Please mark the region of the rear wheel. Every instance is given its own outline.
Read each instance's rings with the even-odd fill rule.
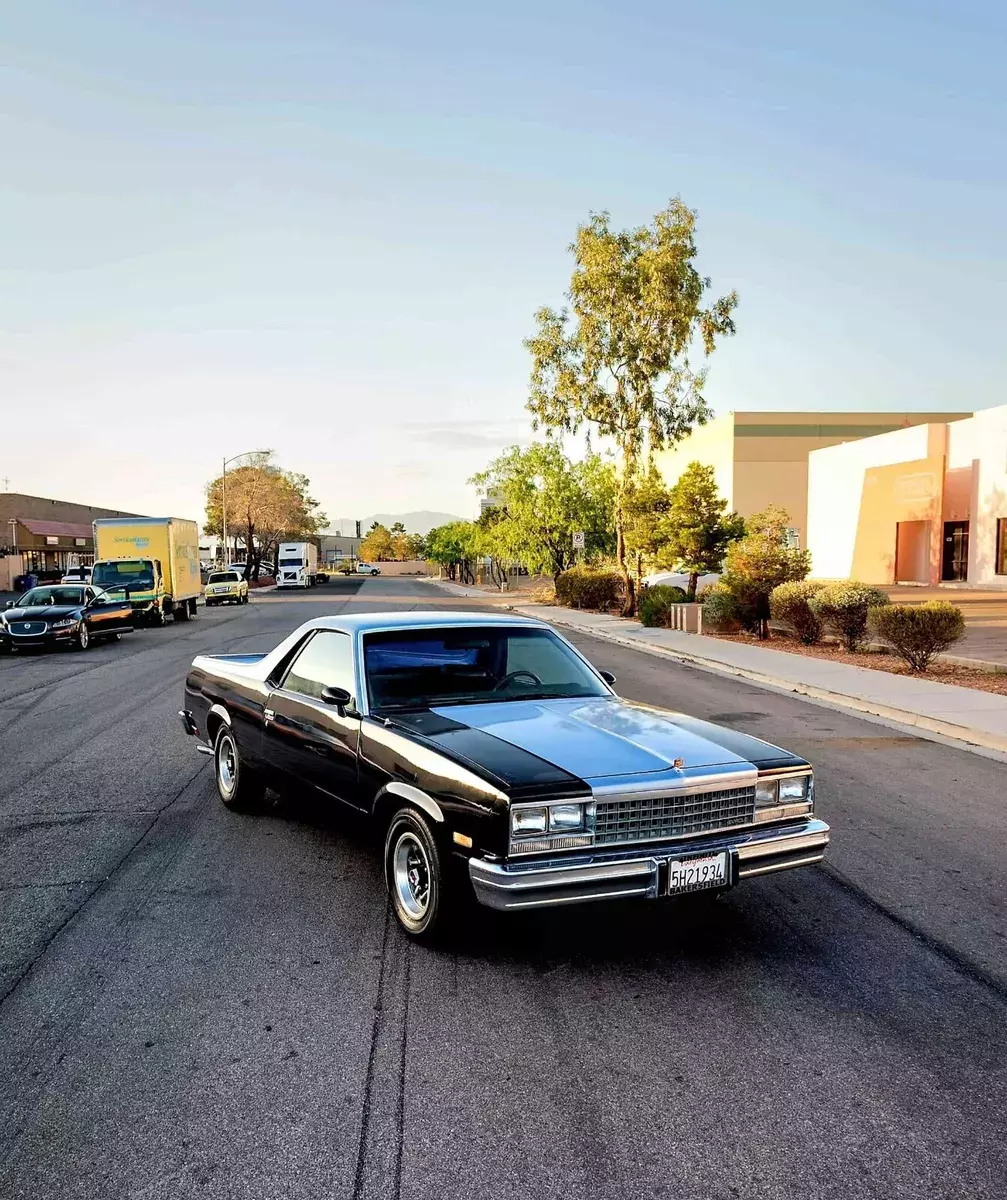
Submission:
[[[173,608],[173,619],[177,623],[188,621],[189,615],[188,605],[185,601]]]
[[[215,774],[218,794],[225,806],[235,811],[251,811],[260,806],[264,796],[265,789],[262,779],[242,761],[231,728],[226,724],[221,726],[215,741],[214,752]]]
[[[454,896],[449,883],[447,857],[442,851],[426,819],[413,808],[402,808],[392,819],[385,841],[385,867],[386,883],[395,916],[404,930],[417,939],[431,940],[445,932]]]

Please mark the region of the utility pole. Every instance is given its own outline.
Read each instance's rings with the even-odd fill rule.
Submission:
[[[228,464],[235,462],[242,458],[252,455],[265,455],[269,452],[263,450],[257,450],[240,454],[232,457],[223,459],[222,464],[221,493],[223,553],[221,567],[226,569],[228,562],[226,516],[226,469]],[[246,560],[251,554],[251,547],[246,547]]]
[[[9,492],[9,487],[10,479],[5,475],[3,478],[4,490]]]

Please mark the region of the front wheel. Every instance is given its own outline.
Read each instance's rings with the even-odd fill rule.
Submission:
[[[262,805],[265,789],[262,779],[242,761],[232,731],[228,725],[222,725],[215,740],[214,752],[215,775],[218,794],[226,807],[235,811],[250,811]]]
[[[385,866],[386,884],[396,918],[407,933],[419,939],[431,939],[445,930],[451,902],[445,858],[426,819],[414,809],[402,808],[392,819],[385,841]]]
[[[166,626],[167,619],[164,609],[159,603],[155,608],[152,614],[152,622],[155,627],[162,628]]]
[[[90,633],[85,623],[81,622],[76,635],[75,642],[75,646],[77,650],[83,652],[89,649],[91,642]]]

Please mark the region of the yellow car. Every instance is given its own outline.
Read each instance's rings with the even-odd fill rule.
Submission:
[[[206,606],[211,607],[223,603],[246,604],[248,600],[249,584],[237,571],[214,571],[209,575],[205,590]]]

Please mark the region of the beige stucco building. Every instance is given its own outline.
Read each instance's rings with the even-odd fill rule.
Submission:
[[[877,584],[967,582],[986,586],[1007,584],[1007,406],[999,406],[950,423],[933,416],[928,423],[811,454],[807,543],[812,555],[812,575],[824,578],[853,578]]]
[[[970,413],[900,412],[779,412],[757,411],[727,413],[698,428],[674,449],[659,454],[655,460],[665,480],[672,484],[693,460],[714,466],[718,486],[730,509],[748,517],[772,504],[781,505],[789,515],[801,546],[807,546],[808,456],[813,451],[889,432],[930,423],[947,423],[969,417]]]

